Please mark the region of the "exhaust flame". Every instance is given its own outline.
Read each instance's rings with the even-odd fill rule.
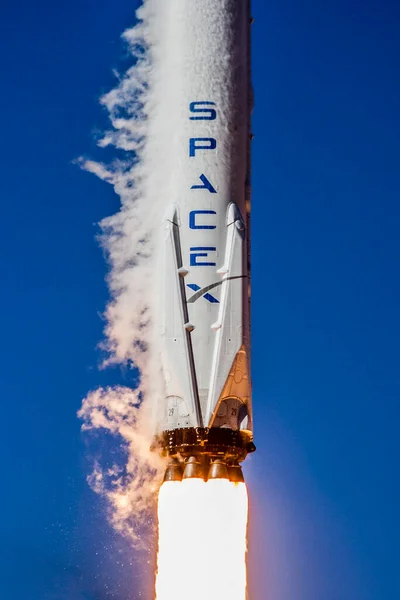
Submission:
[[[156,580],[156,600],[226,600],[246,600],[246,567],[248,500],[246,485],[242,483],[233,483],[225,479],[210,480],[206,483],[202,479],[190,478],[181,482],[173,481],[165,482],[160,489],[158,503],[158,523],[159,527],[158,560]]]

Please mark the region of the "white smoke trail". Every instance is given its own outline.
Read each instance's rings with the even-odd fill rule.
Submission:
[[[82,168],[112,184],[121,201],[120,212],[101,221],[102,241],[110,266],[108,281],[111,299],[106,309],[105,348],[109,356],[105,363],[127,363],[138,368],[140,372],[140,381],[136,390],[121,387],[96,390],[87,396],[78,415],[84,421],[83,430],[103,429],[119,437],[127,451],[127,463],[123,469],[116,467],[104,471],[98,463],[88,481],[93,489],[107,498],[111,507],[110,520],[117,529],[137,542],[141,528],[154,498],[164,466],[159,456],[150,450],[154,434],[153,421],[148,400],[162,392],[156,355],[151,354],[155,295],[153,270],[155,250],[154,230],[166,200],[160,192],[163,176],[158,148],[165,147],[165,140],[168,135],[157,103],[155,85],[160,76],[157,59],[159,18],[155,13],[161,4],[156,0],[146,0],[137,13],[138,23],[122,35],[135,62],[120,79],[118,86],[100,99],[108,112],[112,127],[99,142],[100,147],[112,146],[125,152],[125,159],[106,165],[90,160],[80,160]]]
[[[125,467],[115,466],[107,470],[102,469],[101,465],[96,464],[93,472],[89,478],[89,482],[94,491],[106,496],[110,505],[110,520],[117,530],[137,542],[140,537],[140,532],[146,524],[146,517],[159,486],[158,477],[165,469],[164,462],[157,453],[151,451],[152,432],[149,426],[151,420],[146,410],[147,404],[141,404],[139,391],[120,386],[112,388],[99,389],[89,394],[84,401],[78,415],[84,422],[83,430],[101,429],[119,437],[122,448],[126,451],[127,460]]]
[[[140,369],[143,379],[149,375],[148,351],[151,335],[151,317],[154,298],[152,270],[154,253],[154,228],[163,200],[157,189],[161,177],[154,152],[154,141],[151,130],[156,127],[158,144],[162,144],[162,130],[154,122],[156,114],[154,96],[154,56],[157,37],[154,33],[156,20],[153,8],[157,2],[147,0],[137,13],[139,23],[122,34],[136,63],[121,78],[117,87],[102,97],[101,102],[107,109],[113,129],[106,133],[99,143],[101,147],[112,146],[126,152],[126,157],[107,166],[88,160],[82,162],[82,167],[112,184],[121,201],[121,211],[101,221],[103,232],[102,242],[110,264],[108,282],[111,295],[111,300],[106,310],[106,347],[109,353],[109,362],[131,362]]]

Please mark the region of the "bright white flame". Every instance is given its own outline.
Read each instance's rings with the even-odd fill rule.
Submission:
[[[187,479],[180,482],[167,482],[162,485],[159,495],[158,508],[159,539],[156,584],[156,600],[246,600],[246,567],[248,500],[245,483],[233,483],[223,479],[210,480],[206,483],[200,479]]]

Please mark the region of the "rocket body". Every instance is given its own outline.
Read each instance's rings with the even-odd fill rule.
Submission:
[[[250,368],[250,318],[249,241],[250,191],[249,174],[250,116],[252,97],[250,78],[250,17],[248,0],[166,0],[166,18],[161,35],[166,36],[164,68],[172,70],[176,84],[168,99],[179,117],[168,147],[171,164],[168,175],[169,204],[160,229],[158,252],[158,323],[157,332],[164,391],[156,409],[158,433],[165,453],[180,460],[192,456],[206,455],[208,459],[222,458],[229,465],[241,460],[253,449]]]

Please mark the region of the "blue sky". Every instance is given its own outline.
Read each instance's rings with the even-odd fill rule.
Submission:
[[[400,136],[399,9],[395,2],[328,0],[254,0],[253,75],[256,98],[253,127],[253,377],[257,451],[245,467],[251,495],[251,600],[392,600],[399,596],[399,500],[398,462],[400,301],[399,266],[400,177],[398,143]],[[137,2],[73,0],[65,4],[43,0],[37,3],[18,1],[3,6],[0,37],[1,97],[2,234],[0,241],[3,292],[0,301],[3,317],[1,355],[3,489],[0,498],[0,597],[9,600],[134,600],[149,596],[151,576],[146,568],[147,554],[138,556],[107,526],[101,501],[85,485],[90,451],[75,414],[84,395],[98,385],[130,382],[130,373],[117,369],[98,371],[100,355],[96,347],[102,336],[101,312],[107,299],[104,260],[95,240],[97,221],[118,209],[118,200],[110,187],[78,169],[72,161],[81,154],[99,158],[93,135],[106,124],[97,98],[113,84],[112,68],[123,69],[129,64],[118,36],[131,23]],[[99,438],[94,447],[107,444]]]

